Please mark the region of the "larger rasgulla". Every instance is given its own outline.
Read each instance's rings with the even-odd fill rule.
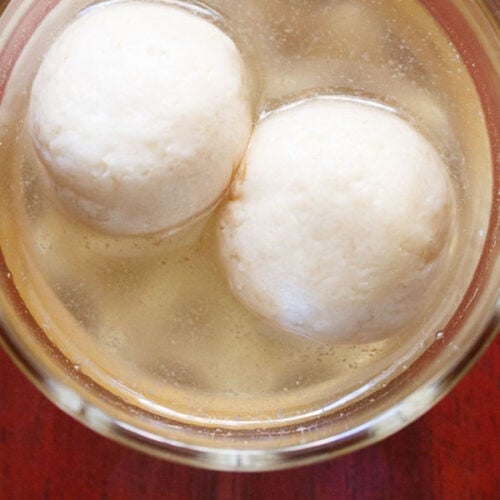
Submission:
[[[264,118],[256,128],[229,200],[219,211],[218,238],[222,263],[233,292],[248,308],[283,329],[323,342],[335,343],[376,341],[404,328],[423,312],[442,273],[453,224],[453,199],[446,167],[431,143],[405,120],[389,110],[367,102],[328,97],[311,99],[275,112]]]

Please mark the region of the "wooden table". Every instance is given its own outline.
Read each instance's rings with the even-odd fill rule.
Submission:
[[[348,456],[317,465],[273,473],[243,474],[210,472],[172,464],[134,452],[94,434],[58,410],[33,388],[4,353],[0,351],[0,500],[60,499],[136,499],[140,500],[155,499],[315,499],[404,499],[492,500],[500,497],[500,478],[497,471],[499,443],[498,411],[499,407],[500,343],[496,342],[449,396],[420,420],[389,439]]]

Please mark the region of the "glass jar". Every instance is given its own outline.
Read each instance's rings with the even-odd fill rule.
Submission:
[[[30,195],[27,179],[2,174],[0,229],[0,342],[18,366],[49,399],[70,415],[101,434],[129,446],[166,459],[211,469],[245,471],[272,470],[310,463],[334,457],[378,441],[411,423],[446,395],[492,341],[500,325],[500,267],[498,247],[500,220],[500,78],[498,11],[493,1],[452,0],[411,2],[381,2],[378,9],[368,0],[341,2],[343,10],[336,12],[338,19],[353,19],[368,6],[373,17],[361,15],[363,36],[356,35],[359,47],[343,52],[345,60],[338,62],[338,74],[349,75],[335,83],[345,91],[346,81],[356,79],[356,68],[349,66],[349,58],[370,58],[369,48],[362,46],[376,40],[377,20],[396,12],[401,21],[409,22],[409,29],[398,32],[402,38],[395,58],[406,54],[406,63],[401,69],[387,63],[395,72],[419,71],[441,51],[453,49],[466,74],[460,77],[448,63],[434,67],[436,78],[445,88],[448,81],[456,115],[443,113],[428,98],[428,93],[412,84],[400,87],[403,105],[427,118],[439,136],[441,119],[463,121],[455,130],[465,161],[464,201],[461,208],[462,229],[454,266],[462,277],[443,292],[443,304],[454,304],[443,325],[406,347],[409,355],[393,369],[374,374],[370,383],[353,383],[348,392],[291,417],[285,408],[278,409],[276,418],[258,419],[214,418],[196,413],[180,413],[134,390],[131,384],[104,384],[102,374],[83,364],[81,354],[72,344],[69,325],[66,339],[54,334],[50,320],[44,317],[43,282],[35,260],[25,253],[22,225],[27,209],[23,204]],[[23,108],[33,74],[52,35],[87,3],[52,0],[2,2],[0,24],[0,103],[2,140],[11,145],[19,140]],[[380,93],[375,72],[370,84],[357,85],[355,92]],[[428,25],[441,36],[436,42],[419,38]],[[468,99],[477,103],[479,112],[467,119]],[[69,307],[58,306],[56,317],[66,317]],[[452,88],[452,78],[463,78],[464,87]],[[8,170],[8,149],[1,169]],[[398,89],[386,98],[398,100]],[[23,191],[23,201],[16,194],[20,185]],[[443,49],[439,43],[450,44],[452,49]],[[385,26],[392,36],[398,30]],[[278,0],[269,4],[281,8]],[[213,1],[214,8],[225,2]],[[196,406],[195,392],[190,405]],[[413,17],[416,8],[422,17]]]

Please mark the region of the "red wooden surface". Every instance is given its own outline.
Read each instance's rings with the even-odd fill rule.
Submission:
[[[94,434],[58,410],[33,388],[8,359],[4,353],[0,352],[0,499],[121,499],[267,499],[406,499],[500,499],[500,479],[497,472],[499,441],[498,414],[500,343],[497,342],[445,400],[418,421],[404,430],[380,443],[337,460],[293,470],[269,473],[245,474],[210,472],[172,464],[137,453]]]

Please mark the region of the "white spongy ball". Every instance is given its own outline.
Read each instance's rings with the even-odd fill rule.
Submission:
[[[388,110],[365,102],[333,98],[315,98],[273,113],[262,120],[256,129],[229,200],[220,210],[218,232],[221,256],[231,287],[242,302],[255,312],[285,329],[317,340],[329,342],[361,342],[379,340],[401,328],[420,314],[443,264],[452,224],[452,194],[446,168],[431,144],[404,120]]]
[[[94,7],[82,14],[62,32],[47,52],[34,81],[29,111],[30,130],[37,150],[59,196],[67,206],[85,220],[111,233],[134,234],[149,233],[178,226],[214,206],[228,186],[234,169],[241,159],[251,131],[251,114],[245,70],[241,55],[232,40],[209,21],[178,7],[143,1],[130,1]]]

